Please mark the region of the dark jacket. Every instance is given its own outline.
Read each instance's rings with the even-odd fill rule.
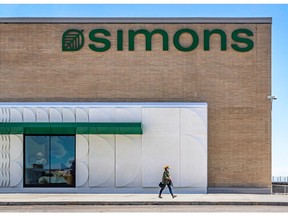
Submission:
[[[168,170],[165,170],[163,173],[162,179],[162,183],[166,185],[169,184],[173,183],[171,182],[171,178],[170,174]]]

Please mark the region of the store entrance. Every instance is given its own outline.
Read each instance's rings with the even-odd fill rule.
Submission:
[[[45,135],[24,135],[24,187],[75,187],[75,135],[59,135],[55,136]]]

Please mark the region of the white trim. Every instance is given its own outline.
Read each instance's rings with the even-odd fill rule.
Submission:
[[[207,107],[207,102],[0,102],[0,108],[3,107],[92,107],[90,108],[97,107],[136,107],[140,108],[143,107],[164,108],[195,107]]]

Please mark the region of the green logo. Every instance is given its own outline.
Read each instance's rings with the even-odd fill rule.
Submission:
[[[83,32],[84,30],[71,29],[64,32],[64,33],[62,37],[62,51],[77,51],[81,49],[83,47],[84,43],[84,39]]]
[[[112,47],[118,51],[126,50],[131,51],[135,51],[135,43],[139,34],[145,37],[145,45],[144,50],[148,51],[152,51],[152,42],[154,35],[162,36],[162,51],[169,51],[169,45],[173,45],[176,50],[183,52],[188,52],[201,48],[205,51],[210,51],[210,43],[214,42],[216,37],[220,38],[220,42],[218,46],[220,51],[226,51],[228,46],[238,52],[247,52],[253,49],[254,45],[253,37],[254,35],[252,31],[244,28],[237,29],[231,32],[227,35],[222,29],[210,29],[212,30],[205,29],[200,33],[192,29],[185,28],[177,30],[174,34],[168,34],[164,29],[155,29],[151,31],[146,29],[128,30],[125,34],[122,29],[119,29],[115,32],[111,32],[105,29],[94,29],[90,31],[88,35],[89,39],[88,47],[93,51],[98,52],[104,52],[108,50]],[[62,39],[62,51],[78,51],[83,47],[84,43],[83,30],[71,29],[64,32]],[[187,44],[183,46],[183,35],[190,37],[191,41]],[[199,46],[200,37],[202,37],[203,45]],[[111,36],[115,36],[117,40],[110,40]],[[125,42],[124,36],[127,37],[128,44],[123,43]]]

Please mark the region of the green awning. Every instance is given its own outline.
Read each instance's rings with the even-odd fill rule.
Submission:
[[[120,122],[122,123],[107,123],[77,122],[66,123],[60,122],[55,123],[49,122],[45,123],[41,122],[2,122],[0,125],[0,134],[26,134],[30,135],[35,134],[55,135],[76,134],[143,134],[142,127],[142,123],[132,123],[130,122],[126,123]]]

